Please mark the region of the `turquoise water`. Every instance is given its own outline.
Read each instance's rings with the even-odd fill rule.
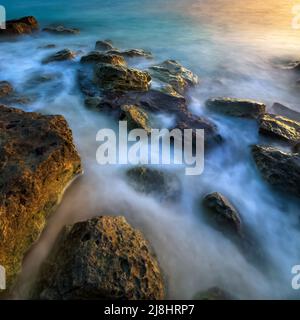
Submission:
[[[58,210],[51,219],[37,246],[25,260],[19,296],[24,296],[27,282],[35,269],[46,255],[62,225],[100,214],[125,215],[134,226],[140,227],[156,251],[167,281],[169,298],[190,298],[197,292],[217,285],[239,298],[284,298],[295,297],[296,293],[291,289],[291,268],[300,261],[299,202],[276,193],[260,178],[251,159],[249,145],[262,141],[257,132],[257,125],[252,121],[228,118],[208,113],[203,103],[208,97],[227,96],[258,99],[269,106],[278,101],[300,111],[298,91],[293,89],[290,75],[272,67],[271,59],[285,56],[296,57],[299,46],[299,31],[291,29],[290,4],[280,0],[274,9],[271,1],[252,1],[245,6],[244,1],[233,0],[230,7],[227,0],[207,1],[152,0],[84,1],[12,1],[1,1],[7,10],[8,18],[14,18],[26,15],[35,15],[42,27],[52,23],[81,28],[81,33],[77,36],[64,37],[42,34],[22,38],[17,41],[0,43],[1,60],[0,65],[1,78],[11,81],[20,93],[35,96],[35,101],[25,106],[18,106],[25,110],[64,115],[72,128],[76,144],[81,154],[85,170],[84,176],[77,180],[67,192]],[[97,146],[95,139],[96,133],[100,128],[114,126],[109,117],[86,109],[83,104],[83,99],[76,85],[76,72],[80,55],[93,49],[95,41],[100,39],[111,39],[118,48],[141,48],[152,51],[154,55],[154,61],[132,60],[131,65],[143,68],[166,59],[176,59],[199,75],[201,82],[200,86],[190,91],[190,110],[199,115],[203,114],[214,120],[225,140],[225,144],[208,154],[204,174],[199,177],[185,177],[180,170],[174,170],[184,185],[184,194],[180,203],[167,206],[157,203],[155,199],[138,194],[124,182],[124,168],[103,168],[97,165],[95,157]],[[244,222],[256,235],[259,246],[271,262],[267,270],[249,262],[233,243],[205,223],[201,211],[194,205],[205,194],[218,190],[228,196],[240,211]],[[64,48],[69,48],[78,51],[78,58],[73,62],[45,65],[40,63],[48,54]],[[40,73],[57,75],[53,82],[31,87],[29,78]],[[55,42],[57,49],[41,50],[39,46]]]

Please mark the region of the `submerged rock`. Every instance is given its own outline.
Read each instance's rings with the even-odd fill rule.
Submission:
[[[223,290],[217,287],[212,287],[214,288],[211,288],[206,291],[200,292],[195,295],[193,299],[194,300],[233,300],[233,298],[230,294]]]
[[[271,109],[272,113],[274,113],[274,114],[289,118],[293,120],[298,121],[300,122],[300,113],[289,108],[279,103],[274,103]]]
[[[109,41],[105,41],[104,39],[104,41],[100,40],[101,41],[97,41],[95,45],[95,50],[100,51],[107,51],[112,50],[114,49],[113,45]]]
[[[300,123],[290,119],[280,116],[270,114],[266,114],[260,119],[259,132],[262,134],[278,138],[293,144],[299,142],[300,142]]]
[[[79,34],[80,32],[80,30],[76,28],[68,28],[61,25],[57,26],[50,26],[43,29],[44,32],[46,32],[54,34],[66,35],[70,35]]]
[[[7,81],[0,81],[0,98],[2,98],[6,97],[12,93],[13,92],[13,88],[11,84]]]
[[[300,155],[297,153],[294,154],[283,152],[276,148],[265,146],[256,145],[252,147],[252,153],[257,166],[262,175],[265,180],[273,186],[278,188],[284,191],[297,196],[300,197]]]
[[[42,45],[37,48],[39,49],[52,49],[56,48],[56,45],[54,44],[45,44],[47,45]]]
[[[154,196],[161,201],[178,201],[181,196],[181,185],[180,181],[177,176],[167,172],[162,171],[141,166],[133,168],[127,171],[126,175],[129,180],[130,185],[138,192]]]
[[[74,59],[76,57],[76,53],[68,49],[64,49],[64,50],[59,51],[52,55],[51,55],[43,60],[44,65],[45,64],[53,62],[56,62],[70,60]]]
[[[34,297],[41,299],[57,299],[61,300],[80,299],[131,300],[154,300],[163,299],[165,295],[163,280],[159,266],[147,242],[139,231],[132,228],[123,217],[114,217],[102,216],[85,222],[81,222],[65,228],[50,256],[43,266],[35,289]]]
[[[36,113],[29,113],[0,105],[0,166],[1,170],[0,191],[0,264],[6,268],[7,284],[7,294],[11,288],[20,270],[23,257],[30,247],[38,238],[45,225],[47,216],[52,212],[66,187],[74,177],[81,173],[81,162],[72,140],[72,134],[63,116],[46,116]]]
[[[144,129],[147,133],[151,133],[151,128],[149,116],[145,111],[137,106],[133,105],[125,105],[121,107],[122,112],[121,119],[123,121],[127,121],[128,129],[130,130],[138,128]]]
[[[150,86],[151,79],[150,75],[146,72],[131,68],[128,68],[124,66],[114,66],[110,64],[102,63],[98,63],[95,68],[95,81],[101,88],[105,90],[116,91],[147,91]]]
[[[25,34],[30,34],[38,30],[39,26],[37,21],[35,17],[31,16],[27,16],[19,19],[6,21],[6,29],[0,29],[0,36],[20,35]]]
[[[211,110],[217,112],[233,116],[239,117],[252,118],[257,119],[265,113],[266,107],[263,103],[251,100],[238,99],[232,98],[213,98],[215,99],[210,99],[206,101],[206,107]]]
[[[215,225],[222,230],[233,232],[234,234],[241,235],[241,218],[239,213],[236,209],[222,194],[216,192],[206,196],[203,200],[204,206],[209,209],[209,219],[210,217]]]
[[[93,51],[82,57],[81,60],[82,63],[103,63],[115,65],[124,66],[125,66],[126,68],[127,64],[125,60],[122,56],[111,54],[107,54],[96,51]]]
[[[153,77],[172,86],[178,93],[183,94],[188,87],[194,86],[199,83],[198,77],[189,70],[185,68],[176,61],[174,60],[167,60],[160,64],[150,68],[150,72]]]

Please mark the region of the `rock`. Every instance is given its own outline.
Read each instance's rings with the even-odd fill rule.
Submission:
[[[223,231],[228,231],[232,232],[237,235],[241,235],[241,220],[239,212],[235,208],[222,194],[215,192],[216,193],[209,194],[203,199],[203,203],[206,208],[209,209],[209,217],[216,226]]]
[[[103,99],[100,97],[97,96],[93,97],[87,97],[85,100],[85,106],[91,109],[97,109],[97,108],[101,103]]]
[[[157,170],[149,168],[144,166],[136,167],[131,169],[126,172],[127,177],[131,186],[138,192],[149,195],[154,196],[161,201],[176,201],[180,200],[182,190],[180,181],[177,176],[170,173]]]
[[[9,82],[5,81],[0,81],[0,98],[3,98],[8,96],[13,92],[13,88],[11,84]]]
[[[299,143],[295,145],[293,147],[293,153],[300,153],[300,143]]]
[[[279,103],[274,103],[271,109],[272,113],[274,113],[274,114],[289,118],[293,120],[298,121],[300,122],[300,113],[289,108]]]
[[[20,35],[25,34],[30,34],[38,30],[39,26],[37,20],[32,16],[28,16],[15,20],[10,20],[6,21],[6,29],[0,29],[0,36]]]
[[[150,68],[150,72],[153,77],[172,86],[179,94],[184,94],[185,90],[189,87],[194,86],[199,83],[198,77],[189,70],[185,68],[176,61],[172,60],[167,60],[160,64]]]
[[[150,75],[146,72],[131,68],[128,68],[124,66],[114,66],[110,64],[100,63],[95,66],[95,81],[101,88],[105,90],[116,91],[147,91],[150,86],[151,79]]]
[[[38,238],[45,225],[47,216],[53,211],[67,186],[81,171],[81,162],[72,140],[72,134],[63,116],[46,116],[36,113],[29,113],[0,105],[0,166],[1,170],[0,189],[0,264],[6,268],[7,284],[7,293],[9,292],[20,270],[23,258],[30,247]]]
[[[76,28],[68,28],[61,25],[57,26],[50,26],[43,29],[44,32],[53,33],[51,34],[66,35],[72,35],[79,34],[80,32],[80,30]]]
[[[100,51],[106,51],[113,50],[114,48],[112,44],[108,41],[103,41],[99,40],[101,41],[97,41],[95,46],[95,50]]]
[[[151,134],[151,127],[150,123],[149,116],[145,111],[137,106],[133,105],[125,105],[120,108],[123,112],[121,119],[123,121],[127,121],[128,129],[130,130],[138,128],[144,129],[147,133]]]
[[[56,45],[54,44],[46,44],[48,45],[43,45],[38,47],[38,49],[51,49],[56,48]]]
[[[94,51],[93,51],[82,57],[81,59],[81,63],[101,63],[110,64],[118,66],[122,66],[126,67],[127,65],[126,61],[125,60],[122,56],[111,54],[105,54],[100,52]]]
[[[265,113],[266,108],[265,104],[251,100],[246,100],[230,98],[216,98],[207,100],[206,105],[207,108],[213,111],[218,112],[229,115],[239,117],[252,118],[257,119]]]
[[[43,60],[44,65],[45,64],[53,62],[56,62],[70,60],[74,59],[76,56],[75,52],[72,51],[68,49],[64,49],[64,50],[59,51],[56,53],[52,55]]]
[[[50,300],[92,299],[111,300],[157,300],[165,297],[163,280],[159,266],[147,242],[139,231],[132,228],[123,217],[113,217],[103,216],[84,222],[80,222],[66,228],[63,232],[48,259],[42,267],[41,272],[34,291],[34,298]]]
[[[146,51],[142,49],[132,49],[123,51],[119,51],[119,50],[114,49],[112,50],[111,50],[107,53],[119,55],[126,58],[142,58],[150,59],[152,58],[152,54],[151,53]]]
[[[206,291],[197,293],[194,297],[193,300],[216,300],[214,301],[221,300],[233,300],[233,298],[230,294],[223,290],[217,287],[212,287],[214,288],[211,288]]]
[[[252,154],[256,163],[258,169],[261,173],[264,179],[273,186],[291,194],[293,194],[299,197],[300,195],[300,155],[283,152],[276,148],[265,146],[254,145],[252,148]]]
[[[260,133],[268,136],[275,137],[293,144],[299,142],[300,142],[300,123],[284,117],[270,114],[265,114],[260,120],[259,131]]]

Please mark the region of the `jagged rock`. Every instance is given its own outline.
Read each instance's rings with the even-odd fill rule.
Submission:
[[[66,300],[77,299],[132,300],[147,300],[164,299],[164,284],[159,266],[147,242],[139,231],[132,228],[123,217],[114,217],[102,216],[85,222],[81,222],[65,228],[48,259],[43,266],[34,291],[34,298],[43,299],[62,299]]]
[[[278,138],[293,144],[299,142],[300,142],[300,123],[290,119],[280,116],[270,114],[266,114],[260,119],[259,132],[262,134]]]
[[[279,103],[274,103],[271,109],[272,112],[271,113],[292,119],[293,120],[300,122],[300,113],[289,108]]]
[[[115,65],[124,66],[125,66],[126,68],[127,64],[125,60],[122,56],[111,54],[105,54],[97,51],[93,51],[82,57],[81,60],[82,63],[103,63]]]
[[[57,26],[50,26],[43,29],[44,32],[46,32],[54,34],[66,35],[70,35],[79,34],[80,32],[80,30],[76,28],[68,28],[61,25]]]
[[[182,190],[180,181],[177,176],[170,173],[161,171],[154,169],[148,168],[144,166],[139,167],[135,167],[131,169],[126,172],[127,177],[131,186],[138,192],[154,196],[161,201],[177,201],[180,199]]]
[[[105,90],[116,91],[147,91],[150,85],[151,79],[150,75],[146,72],[131,68],[128,68],[124,66],[114,66],[110,64],[100,63],[95,66],[95,81],[101,88]]]
[[[146,112],[139,107],[134,105],[125,105],[121,107],[122,113],[121,120],[123,121],[127,121],[128,128],[129,130],[133,129],[138,128],[144,129],[147,133],[151,133],[151,128],[149,116]]]
[[[266,109],[265,104],[251,100],[238,99],[230,98],[216,98],[214,99],[210,99],[206,101],[206,107],[211,110],[217,112],[233,116],[249,118],[254,118],[254,119],[258,118],[264,114]]]
[[[7,292],[10,290],[20,270],[23,257],[30,247],[38,238],[45,225],[47,216],[52,212],[66,187],[74,177],[81,173],[81,165],[80,158],[73,144],[71,132],[63,116],[46,116],[36,113],[29,113],[0,105],[0,171],[0,264],[6,268],[7,284]]]
[[[237,235],[241,235],[241,218],[239,213],[236,209],[222,194],[215,192],[216,193],[209,194],[203,199],[203,203],[206,208],[209,209],[209,217],[216,226],[222,230],[232,232]]]
[[[20,35],[25,34],[30,34],[38,30],[39,26],[37,20],[32,16],[28,16],[19,19],[6,21],[6,29],[0,29],[0,36]]]
[[[11,94],[13,92],[13,88],[11,84],[9,82],[5,81],[0,81],[0,98],[4,98]]]
[[[153,77],[172,86],[178,93],[183,94],[188,87],[194,86],[199,83],[198,77],[189,70],[185,68],[176,61],[172,60],[167,60],[160,64],[155,66],[150,67],[150,72]]]
[[[254,145],[252,148],[252,154],[256,163],[257,167],[261,173],[264,179],[272,185],[284,191],[295,195],[299,197],[300,195],[300,155],[283,152],[276,148],[265,146]]]
[[[64,49],[64,50],[59,51],[56,53],[52,55],[51,55],[43,60],[43,63],[47,64],[47,63],[63,61],[70,60],[74,59],[76,57],[76,53],[68,49]]]
[[[214,301],[221,300],[233,300],[233,298],[230,294],[223,290],[217,287],[212,287],[214,288],[211,288],[206,291],[200,292],[195,295],[193,299],[194,300],[216,300]]]
[[[99,40],[101,41],[97,41],[95,45],[95,50],[100,51],[106,51],[113,50],[114,48],[112,44],[108,41],[103,40],[105,41]]]
[[[150,59],[152,58],[152,54],[151,53],[146,51],[142,49],[133,49],[122,51],[116,50],[118,49],[114,49],[109,51],[108,52],[108,53],[113,54],[119,55],[126,58],[131,58],[140,57],[148,59]]]

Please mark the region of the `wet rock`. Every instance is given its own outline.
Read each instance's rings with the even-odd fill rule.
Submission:
[[[207,108],[213,111],[218,112],[229,115],[239,117],[252,118],[257,119],[265,113],[266,107],[263,103],[251,100],[247,100],[230,98],[216,98],[207,100],[206,105]]]
[[[54,300],[89,299],[118,300],[156,300],[164,298],[164,285],[160,269],[156,259],[151,250],[148,243],[139,231],[132,228],[123,217],[114,217],[102,216],[85,222],[81,222],[65,228],[51,254],[42,268],[35,290],[34,297],[40,299]]]
[[[64,49],[64,50],[59,51],[56,53],[52,55],[51,55],[43,60],[44,65],[45,64],[53,62],[57,62],[71,60],[75,58],[76,57],[76,53],[68,49]]]
[[[0,264],[6,268],[7,284],[7,294],[15,281],[16,277],[20,270],[24,255],[30,247],[38,238],[45,225],[47,216],[53,211],[66,187],[74,177],[81,173],[81,162],[72,140],[72,134],[63,116],[46,116],[36,113],[29,113],[0,105],[0,166],[1,170],[0,187]]]
[[[0,81],[0,98],[3,98],[8,96],[13,92],[13,88],[11,84],[9,82],[5,81]]]
[[[266,114],[260,119],[259,132],[262,134],[280,139],[288,142],[293,144],[299,142],[300,142],[300,122],[295,121],[284,117],[270,114]]]
[[[81,59],[81,63],[104,63],[118,66],[117,65],[126,67],[128,65],[127,64],[125,60],[122,56],[111,54],[105,54],[97,51],[93,51],[82,57]]]
[[[122,112],[121,119],[123,121],[127,121],[128,129],[130,130],[138,128],[144,129],[147,133],[151,133],[151,128],[149,116],[144,110],[137,106],[133,105],[125,105],[121,107]]]
[[[107,51],[112,50],[114,49],[113,45],[109,41],[105,41],[104,39],[104,41],[100,40],[101,41],[97,41],[95,46],[95,50],[100,51]]]
[[[50,26],[43,29],[44,32],[46,32],[58,35],[72,35],[79,34],[80,32],[80,30],[76,28],[68,28],[61,25],[57,26]]]
[[[77,75],[77,77],[79,88],[84,95],[88,97],[93,97],[99,95],[99,90],[92,78],[93,72],[84,68],[85,69],[79,69]]]
[[[150,68],[150,72],[153,77],[172,86],[178,93],[183,94],[188,87],[194,86],[199,83],[198,77],[189,70],[185,68],[176,61],[172,60],[167,60],[160,64]]]
[[[195,295],[193,299],[194,300],[216,300],[214,301],[221,300],[233,300],[233,297],[227,292],[217,287],[212,287],[214,288],[211,288],[206,291],[200,292]]]
[[[252,154],[256,163],[258,169],[261,173],[263,178],[269,183],[273,186],[285,192],[295,195],[299,197],[300,195],[300,154],[295,154],[283,152],[276,148],[265,146],[256,145],[252,147]]]
[[[0,36],[8,36],[15,35],[30,34],[38,30],[39,26],[37,20],[32,16],[28,16],[19,19],[6,21],[6,29],[0,29]]]
[[[203,203],[206,208],[209,209],[209,217],[216,226],[222,230],[232,232],[238,235],[242,234],[241,233],[241,218],[239,213],[236,209],[222,194],[215,192],[216,193],[209,194],[203,199]]]
[[[95,76],[94,80],[101,88],[105,90],[116,91],[147,91],[150,86],[151,79],[150,75],[146,72],[135,69],[122,66],[114,66],[110,64],[100,63],[95,66]]]
[[[151,53],[146,51],[142,49],[133,49],[122,51],[121,51],[114,49],[115,50],[111,50],[107,53],[119,55],[125,58],[143,58],[150,59],[152,58],[152,54]]]
[[[300,123],[300,113],[289,108],[279,103],[274,103],[271,109],[271,113],[292,119],[292,120],[299,121]]]
[[[176,201],[180,200],[182,190],[180,181],[177,176],[170,173],[161,171],[142,166],[129,169],[126,174],[129,181],[130,185],[138,192],[156,197],[161,201]]]
[[[87,97],[85,100],[85,106],[91,109],[97,109],[97,108],[101,103],[103,99],[101,97],[97,96],[93,97]]]

